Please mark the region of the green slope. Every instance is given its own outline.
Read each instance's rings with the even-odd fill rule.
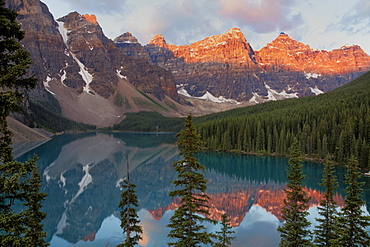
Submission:
[[[210,150],[240,151],[266,153],[281,155],[288,155],[290,146],[295,136],[299,139],[302,151],[305,155],[317,158],[324,158],[329,155],[338,162],[343,162],[352,155],[356,157],[363,168],[369,168],[370,156],[370,71],[351,82],[328,93],[317,96],[266,103],[250,107],[242,108],[201,117],[196,120],[198,130]]]
[[[165,117],[159,113],[155,112],[142,111],[137,113],[129,113],[125,114],[126,118],[121,122],[113,126],[113,128],[106,128],[103,130],[110,130],[131,131],[138,131],[151,132],[155,131],[166,132],[176,132],[180,131],[184,124],[184,118]]]
[[[73,131],[79,131],[92,130],[96,128],[95,126],[79,123],[67,118],[62,115],[62,111],[58,102],[55,98],[47,94],[48,99],[44,102],[38,101],[32,98],[28,98],[28,111],[24,112],[25,121],[28,126],[42,128],[52,132]]]

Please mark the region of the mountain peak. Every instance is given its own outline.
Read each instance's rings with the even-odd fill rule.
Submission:
[[[284,32],[280,32],[279,36],[277,37],[282,36],[283,37],[288,36],[289,38],[288,34],[287,34]]]
[[[233,64],[237,64],[240,66],[256,66],[252,55],[254,54],[253,50],[247,42],[241,30],[237,28],[232,28],[222,34],[211,36],[199,41],[186,45],[179,46],[170,44],[167,44],[162,35],[156,35],[148,45],[164,48],[170,51],[169,56],[180,57],[187,63],[198,63],[211,62]]]
[[[208,43],[217,45],[221,42],[226,41],[224,42],[229,41],[238,42],[247,43],[247,42],[242,31],[238,28],[232,28],[228,30],[225,33],[208,37],[200,41],[194,43]]]
[[[157,34],[148,44],[149,45],[154,45],[162,47],[166,46],[167,44],[164,38],[161,34]]]
[[[293,39],[287,34],[283,32],[282,32],[270,43],[269,43],[259,51],[265,50],[274,49],[274,50],[279,49],[285,52],[302,52],[302,50],[312,50],[312,48],[308,45],[304,44]]]
[[[136,44],[139,43],[136,37],[131,34],[133,33],[128,32],[126,32],[120,35],[120,36],[115,38],[114,41],[114,43],[132,43]]]
[[[84,14],[86,15],[82,15],[82,16],[85,20],[90,22],[94,24],[94,25],[98,25],[96,16],[94,14],[90,15],[88,14]]]
[[[232,34],[241,35],[239,34],[243,35],[241,30],[238,28],[231,28],[224,34]]]
[[[283,32],[282,32],[275,38],[276,39],[272,41],[272,43],[277,42],[282,42],[287,41],[294,42],[302,44],[304,43],[301,43],[293,39],[287,34]]]
[[[281,69],[293,71],[299,71],[307,73],[314,73],[318,75],[325,74],[343,74],[353,72],[360,72],[366,70],[370,67],[370,57],[358,46],[354,45],[350,46],[346,45],[332,51],[320,50],[312,49],[310,46],[297,41],[291,38],[285,33],[280,33],[278,37],[257,52],[257,61],[262,69],[267,70],[272,68],[277,69]]]

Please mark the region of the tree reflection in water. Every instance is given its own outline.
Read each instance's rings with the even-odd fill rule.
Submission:
[[[49,194],[44,204],[43,211],[47,213],[44,225],[51,246],[107,246],[115,246],[122,241],[122,232],[119,219],[120,184],[126,173],[126,155],[130,163],[130,178],[137,186],[136,191],[140,204],[138,212],[144,231],[141,246],[165,246],[167,242],[166,237],[168,233],[166,226],[173,211],[178,205],[178,200],[173,200],[166,195],[173,189],[171,181],[177,177],[172,166],[173,162],[179,160],[175,134],[135,133],[85,133],[83,134],[68,134],[57,136],[50,141],[18,157],[20,161],[28,159],[35,153],[40,157],[38,161],[40,172],[43,176],[43,190]],[[224,212],[230,217],[237,239],[232,246],[277,246],[279,242],[279,235],[276,229],[281,222],[281,209],[285,195],[283,189],[286,183],[285,169],[287,162],[287,158],[208,152],[201,152],[198,156],[199,162],[207,168],[208,187],[207,191],[211,198],[211,218],[219,220]],[[312,213],[322,197],[322,189],[318,185],[321,179],[322,165],[314,162],[305,162],[303,172],[307,174],[306,185],[307,192],[312,198],[310,205]],[[336,170],[340,186],[336,199],[341,205],[343,202],[343,180],[345,169],[337,166]],[[365,200],[370,204],[369,190],[365,189]],[[219,230],[220,226],[208,225],[211,231]],[[310,215],[312,221],[316,215]]]

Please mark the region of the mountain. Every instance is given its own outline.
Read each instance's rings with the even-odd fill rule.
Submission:
[[[235,27],[222,34],[209,37],[189,45],[178,46],[167,43],[164,37],[160,35],[155,36],[145,47],[147,54],[140,48],[140,56],[145,57],[149,56],[152,62],[172,72],[180,94],[192,97],[210,97],[226,99],[233,99],[239,101],[248,101],[255,104],[266,101],[315,95],[329,91],[352,80],[370,69],[370,57],[357,45],[347,46],[331,51],[315,50],[304,44],[294,40],[283,32],[273,41],[258,51],[253,50],[252,46],[247,41],[241,31]],[[129,56],[139,56],[133,51],[139,49],[127,43],[124,48],[120,48]]]
[[[329,51],[313,49],[309,46],[292,39],[285,33],[281,33],[276,39],[258,51],[256,51],[256,60],[258,64],[264,71],[273,70],[281,70],[305,72],[307,77],[319,77],[323,75],[341,75],[351,73],[364,72],[370,70],[370,57],[357,45],[347,45],[340,48]]]
[[[105,36],[94,15],[81,15],[75,11],[55,21],[45,4],[37,0],[7,0],[5,6],[19,13],[17,19],[25,33],[25,38],[20,42],[29,51],[33,62],[30,67],[29,74],[35,74],[39,81],[36,89],[29,93],[30,97],[48,109],[49,105],[55,104],[55,98],[60,106],[62,115],[80,122],[102,126],[108,126],[121,121],[121,117],[127,112],[136,112],[141,110],[158,111],[164,115],[175,116],[180,116],[177,109],[179,99],[172,74],[164,69],[152,64],[143,59],[126,56],[115,46],[114,42]]]
[[[168,44],[163,36],[157,35],[146,45],[142,46],[131,33],[127,32],[112,40],[105,36],[95,15],[83,14],[73,12],[55,20],[44,3],[37,0],[7,0],[5,6],[19,13],[17,19],[25,33],[25,38],[20,42],[30,53],[33,62],[28,73],[40,79],[36,89],[28,93],[28,100],[25,105],[28,109],[22,121],[37,126],[54,130],[59,128],[44,121],[40,123],[37,119],[58,119],[62,116],[80,122],[100,127],[111,126],[120,122],[126,117],[126,113],[135,113],[141,111],[153,111],[169,117],[184,116],[190,112],[197,116],[255,104],[266,101],[307,96],[329,91],[352,80],[370,69],[370,57],[358,46],[346,46],[332,51],[314,50],[282,33],[273,41],[258,51],[254,50],[239,29],[233,28],[223,34],[212,36],[191,44],[179,46]]]

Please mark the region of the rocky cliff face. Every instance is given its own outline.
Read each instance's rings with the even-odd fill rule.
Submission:
[[[55,21],[46,5],[37,0],[7,0],[5,6],[19,13],[18,19],[26,33],[22,43],[26,49],[30,51],[33,63],[30,69],[30,74],[34,74],[40,79],[37,88],[29,94],[38,101],[48,102],[52,96],[57,99],[65,116],[78,121],[101,126],[111,125],[120,121],[119,117],[128,112],[136,112],[142,110],[158,111],[165,115],[176,116],[190,112],[197,115],[273,100],[306,96],[329,91],[351,80],[370,69],[370,57],[358,46],[346,46],[332,51],[314,50],[282,33],[273,41],[258,51],[254,50],[239,29],[233,28],[223,34],[209,37],[189,45],[178,46],[167,43],[164,37],[157,35],[148,45],[142,46],[131,33],[124,33],[113,41],[107,38],[103,33],[95,15],[71,13]],[[178,97],[179,92],[188,104],[177,104],[183,101]]]
[[[22,43],[26,49],[31,53],[32,63],[29,70],[30,75],[35,74],[39,81],[37,85],[37,90],[33,91],[33,94],[38,96],[39,99],[47,93],[44,89],[43,81],[47,81],[47,77],[51,75],[60,78],[59,71],[68,63],[71,71],[74,70],[78,70],[72,58],[65,55],[65,50],[66,48],[57,29],[57,24],[54,20],[46,5],[37,0],[31,0],[27,1],[21,0],[8,0],[5,5],[6,7],[15,11],[19,14],[17,18],[22,27],[26,32]],[[77,80],[81,80],[81,78],[74,78]]]
[[[242,100],[252,93],[249,85],[258,85],[263,86],[256,74],[261,71],[254,60],[254,51],[244,37],[239,29],[231,29],[224,34],[217,36],[213,36],[187,46],[178,46],[167,44],[163,37],[158,35],[145,47],[151,58],[154,63],[165,68],[173,73],[177,85],[182,92],[186,92],[192,96],[199,97],[204,95],[208,92],[217,97],[222,96],[229,99],[233,99]]]
[[[82,93],[84,91],[90,94],[98,94],[104,98],[108,98],[112,96],[117,86],[118,78],[116,74],[112,73],[111,69],[114,65],[109,56],[109,50],[114,48],[108,38],[105,37],[100,27],[94,18],[86,15],[82,16],[78,12],[73,12],[64,17],[58,19],[58,27],[67,49],[68,55],[72,57],[76,64],[78,64],[80,69],[78,73],[82,76],[79,84],[76,80],[69,80],[69,72],[64,73],[66,78],[63,82],[69,87],[76,88],[78,93]]]
[[[116,118],[126,112],[142,110],[154,110],[153,101],[162,106],[168,114],[177,115],[172,109],[163,102],[166,98],[175,103],[179,100],[173,78],[171,73],[156,65],[149,63],[146,59],[127,56],[115,46],[114,42],[105,36],[94,15],[82,15],[76,12],[71,13],[55,21],[53,17],[48,10],[47,6],[38,0],[7,0],[5,6],[19,13],[18,20],[25,32],[25,38],[21,41],[24,46],[31,54],[32,64],[29,73],[35,74],[39,81],[36,89],[29,94],[38,101],[47,101],[52,96],[58,100],[62,108],[64,115],[75,120],[101,126],[110,125],[120,120]],[[130,90],[124,88],[130,86]]]
[[[240,30],[236,28],[232,28],[223,34],[209,37],[201,41],[196,42],[189,45],[180,46],[170,45],[165,42],[164,38],[160,35],[155,36],[148,46],[153,45],[170,50],[175,57],[180,57],[184,58],[184,62],[189,63],[209,62],[222,63],[227,63],[231,64],[235,63],[240,64],[250,64],[250,66],[255,66],[254,56],[254,52],[249,44]]]
[[[256,57],[258,64],[263,70],[267,71],[271,70],[276,71],[280,70],[305,72],[307,74],[311,73],[311,75],[316,74],[317,76],[324,75],[335,75],[361,72],[370,70],[370,58],[358,45],[348,46],[344,46],[339,49],[336,49],[332,51],[318,50],[314,50],[309,46],[291,39],[287,34],[281,33],[276,39],[258,51],[256,51]]]
[[[116,92],[118,77],[124,77],[136,87],[145,93],[150,94],[160,100],[164,100],[165,94],[176,100],[177,100],[176,90],[170,73],[154,65],[149,64],[148,62],[142,59],[136,59],[132,57],[128,57],[115,46],[113,42],[104,35],[101,28],[98,24],[95,16],[84,15],[82,16],[75,11],[62,18],[58,19],[61,33],[67,35],[65,42],[74,59],[78,59],[83,64],[87,71],[87,77],[92,77],[89,86],[92,90],[105,98],[111,97]]]
[[[172,72],[180,93],[189,96],[198,97],[211,94],[216,97],[220,97],[255,103],[259,103],[264,101],[306,96],[318,94],[329,91],[352,80],[364,72],[370,70],[370,57],[358,46],[347,46],[331,51],[315,50],[304,44],[292,39],[283,32],[273,41],[258,51],[254,51],[239,29],[233,28],[223,34],[209,37],[201,41],[196,42],[189,45],[179,46],[168,44],[162,35],[155,36],[145,48],[152,62]]]
[[[127,32],[114,39],[114,42],[116,46],[128,56],[130,56],[147,59],[145,60],[150,61],[150,59],[149,55],[146,51],[145,49],[138,41],[130,32]]]

